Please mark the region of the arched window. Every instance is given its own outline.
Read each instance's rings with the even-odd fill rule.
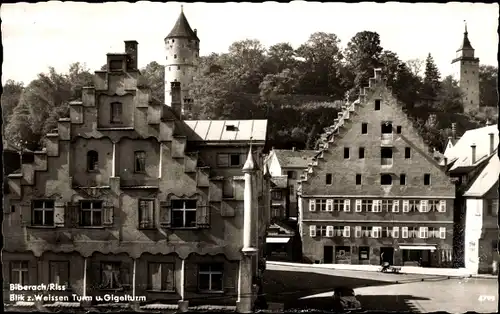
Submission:
[[[146,155],[144,151],[135,151],[134,154],[135,160],[134,167],[134,171],[137,172],[142,173],[146,171]]]
[[[87,170],[91,172],[99,170],[98,169],[98,154],[96,151],[92,150],[87,152]]]
[[[122,104],[119,102],[112,102],[111,105],[110,122],[116,124],[122,123]]]
[[[381,174],[380,181],[381,185],[392,185],[392,176],[389,174]]]

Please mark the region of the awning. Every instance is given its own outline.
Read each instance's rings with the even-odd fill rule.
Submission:
[[[400,245],[399,248],[405,250],[429,250],[433,251],[437,249],[436,248],[435,246],[427,245]]]
[[[269,237],[267,238],[266,239],[266,243],[280,243],[282,244],[287,243],[289,242],[291,238],[287,237]]]

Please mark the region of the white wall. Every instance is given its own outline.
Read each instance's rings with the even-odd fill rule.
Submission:
[[[269,173],[270,171],[271,176],[275,177],[277,176],[281,176],[281,167],[277,158],[274,152],[273,151],[270,153],[271,155],[268,161]]]
[[[466,199],[466,213],[464,250],[465,254],[465,268],[472,273],[477,274],[479,266],[479,240],[481,236],[483,225],[483,199]]]

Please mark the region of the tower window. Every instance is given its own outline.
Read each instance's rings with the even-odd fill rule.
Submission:
[[[381,174],[380,179],[380,181],[381,185],[392,185],[392,176],[389,174]]]
[[[177,55],[175,53],[174,55],[174,59],[177,59]]]
[[[172,39],[172,43],[176,42],[175,41],[175,39]]]
[[[382,100],[378,99],[376,100],[375,101],[375,110],[378,111],[380,110],[381,101]]]
[[[98,167],[98,154],[96,151],[92,150],[87,152],[87,171],[92,172],[97,171]]]
[[[110,122],[114,124],[117,124],[122,123],[122,104],[119,102],[114,102],[112,103],[111,104],[111,117]]]

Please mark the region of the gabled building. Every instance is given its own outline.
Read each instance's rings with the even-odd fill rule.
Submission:
[[[137,86],[138,71],[137,64],[138,42],[125,41],[125,53],[107,54],[107,71],[95,71],[94,87],[83,88],[83,99],[70,103],[70,118],[59,119],[57,132],[48,135],[45,149],[34,153],[34,162],[22,164],[20,173],[10,174],[7,179],[9,190],[7,200],[9,211],[5,211],[3,223],[4,247],[2,257],[5,283],[34,286],[58,284],[61,289],[46,292],[52,297],[17,305],[49,309],[71,306],[79,308],[110,305],[145,310],[173,310],[186,311],[198,305],[227,305],[241,312],[251,312],[256,291],[254,284],[259,275],[259,259],[264,256],[265,235],[269,220],[269,184],[264,177],[262,150],[265,144],[267,120],[215,121],[184,121],[181,116],[181,87],[172,82],[170,106],[165,106],[151,98],[148,90]],[[17,302],[8,297],[15,292],[4,289],[4,299],[8,311]],[[16,291],[17,294],[42,294],[38,291]],[[105,297],[99,303],[97,297]]]
[[[493,268],[493,263],[498,261],[495,254],[498,237],[497,217],[498,201],[498,177],[499,173],[497,151],[499,141],[498,136],[498,128],[495,124],[484,127],[466,131],[453,147],[445,152],[442,165],[445,165],[450,176],[455,179],[457,186],[455,222],[455,262],[458,266],[465,267],[473,273],[482,272],[490,272]]]
[[[297,190],[298,182],[300,179],[300,175],[309,165],[312,161],[312,159],[317,153],[317,151],[311,150],[297,150],[294,148],[291,150],[272,149],[265,163],[269,166],[269,171],[272,177],[281,182],[283,176],[287,176],[288,200],[286,210],[286,219],[297,219]]]
[[[303,175],[299,192],[299,228],[304,258],[312,262],[322,263],[377,264],[385,261],[395,265],[443,266],[450,264],[452,256],[454,185],[444,171],[434,159],[428,148],[390,91],[381,75],[381,69],[375,69],[375,76],[369,80],[369,86],[361,90],[359,99],[345,106],[333,125],[321,136],[321,150],[314,159],[313,163]]]

